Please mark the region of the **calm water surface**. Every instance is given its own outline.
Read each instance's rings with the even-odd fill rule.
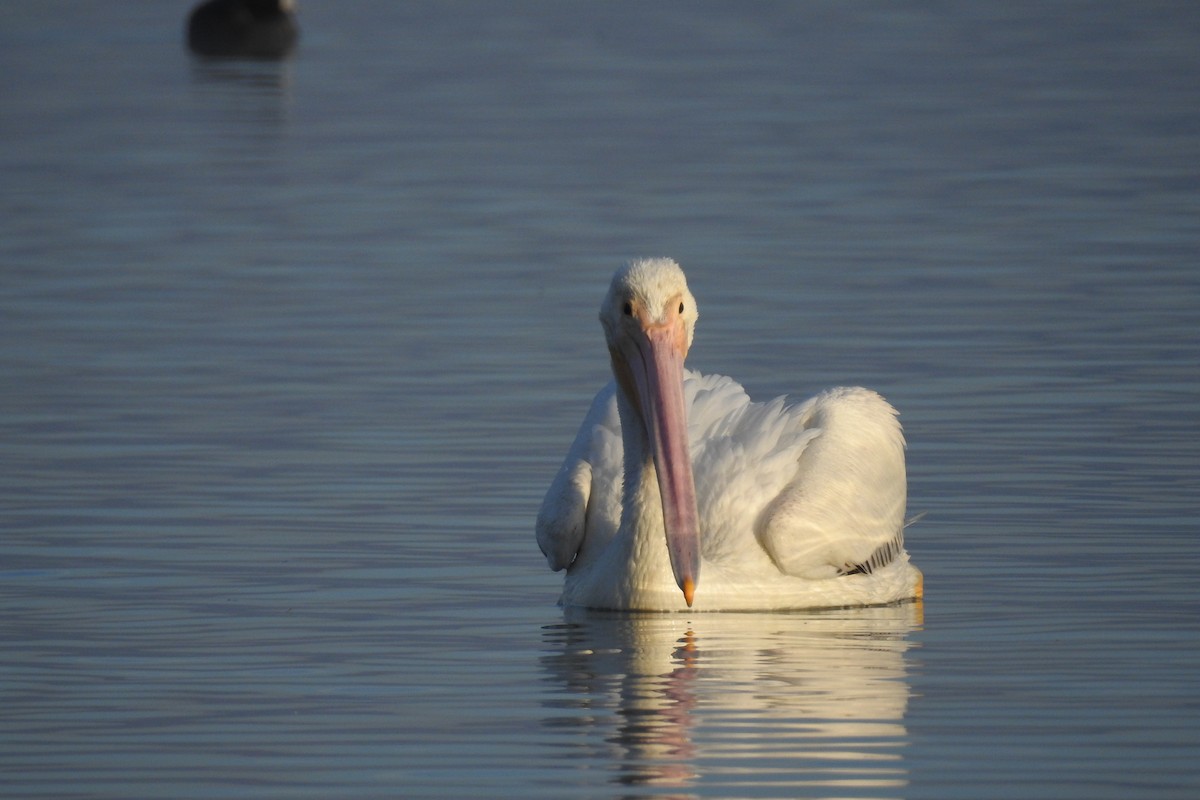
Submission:
[[[0,10],[0,276],[0,793],[9,798],[568,797],[1195,797],[1200,790],[1200,429],[1200,14],[1189,4],[721,4],[302,3],[304,39],[288,64],[199,64],[181,50],[185,3],[32,3]],[[924,604],[803,614],[638,616],[564,612],[531,535],[537,504],[607,366],[595,313],[612,269],[630,255],[672,255],[687,267],[702,313],[692,366],[737,377],[758,397],[861,382],[899,406],[910,442],[911,555],[927,574]]]

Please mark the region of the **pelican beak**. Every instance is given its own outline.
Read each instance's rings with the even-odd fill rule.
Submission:
[[[666,542],[674,576],[688,606],[692,605],[700,567],[698,511],[688,440],[687,413],[683,390],[683,366],[688,344],[684,322],[678,315],[672,315],[663,323],[652,323],[642,320],[642,324],[631,327],[633,334],[620,354],[627,370],[624,374],[618,369],[617,378],[631,383],[640,408],[651,448],[661,496]]]

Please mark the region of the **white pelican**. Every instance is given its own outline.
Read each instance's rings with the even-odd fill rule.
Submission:
[[[562,605],[625,610],[771,610],[885,604],[922,596],[922,578],[902,546],[906,500],[905,442],[893,408],[877,394],[864,388],[835,388],[797,405],[784,398],[752,404],[742,387],[728,377],[698,374],[683,367],[699,313],[681,268],[670,259],[635,260],[616,272],[600,311],[615,380],[599,392],[541,506],[536,523],[537,542],[553,570],[566,569]]]

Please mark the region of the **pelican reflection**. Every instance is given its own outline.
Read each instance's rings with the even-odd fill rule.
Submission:
[[[819,787],[825,796],[857,796],[866,788],[899,795],[907,783],[905,715],[910,694],[906,653],[913,645],[910,634],[921,626],[922,608],[920,602],[884,607],[783,614],[632,614],[566,609],[563,623],[544,630],[546,656],[541,659],[549,680],[562,688],[547,701],[546,725],[553,728],[572,767],[617,785],[655,787],[659,797],[689,797],[721,788],[734,793],[770,786],[782,790]]]

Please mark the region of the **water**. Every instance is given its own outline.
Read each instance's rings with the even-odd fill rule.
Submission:
[[[1185,4],[854,4],[302,4],[302,46],[288,64],[197,64],[181,50],[182,3],[30,3],[1,11],[0,213],[0,790],[8,797],[1193,797],[1200,789],[1197,393],[1200,388],[1200,14]],[[596,311],[610,272],[627,256],[664,254],[685,264],[702,313],[692,366],[738,377],[757,398],[857,382],[877,388],[901,409],[910,444],[911,553],[928,578],[923,605],[807,614],[640,616],[564,613],[532,538],[533,514],[593,392],[608,378]]]

